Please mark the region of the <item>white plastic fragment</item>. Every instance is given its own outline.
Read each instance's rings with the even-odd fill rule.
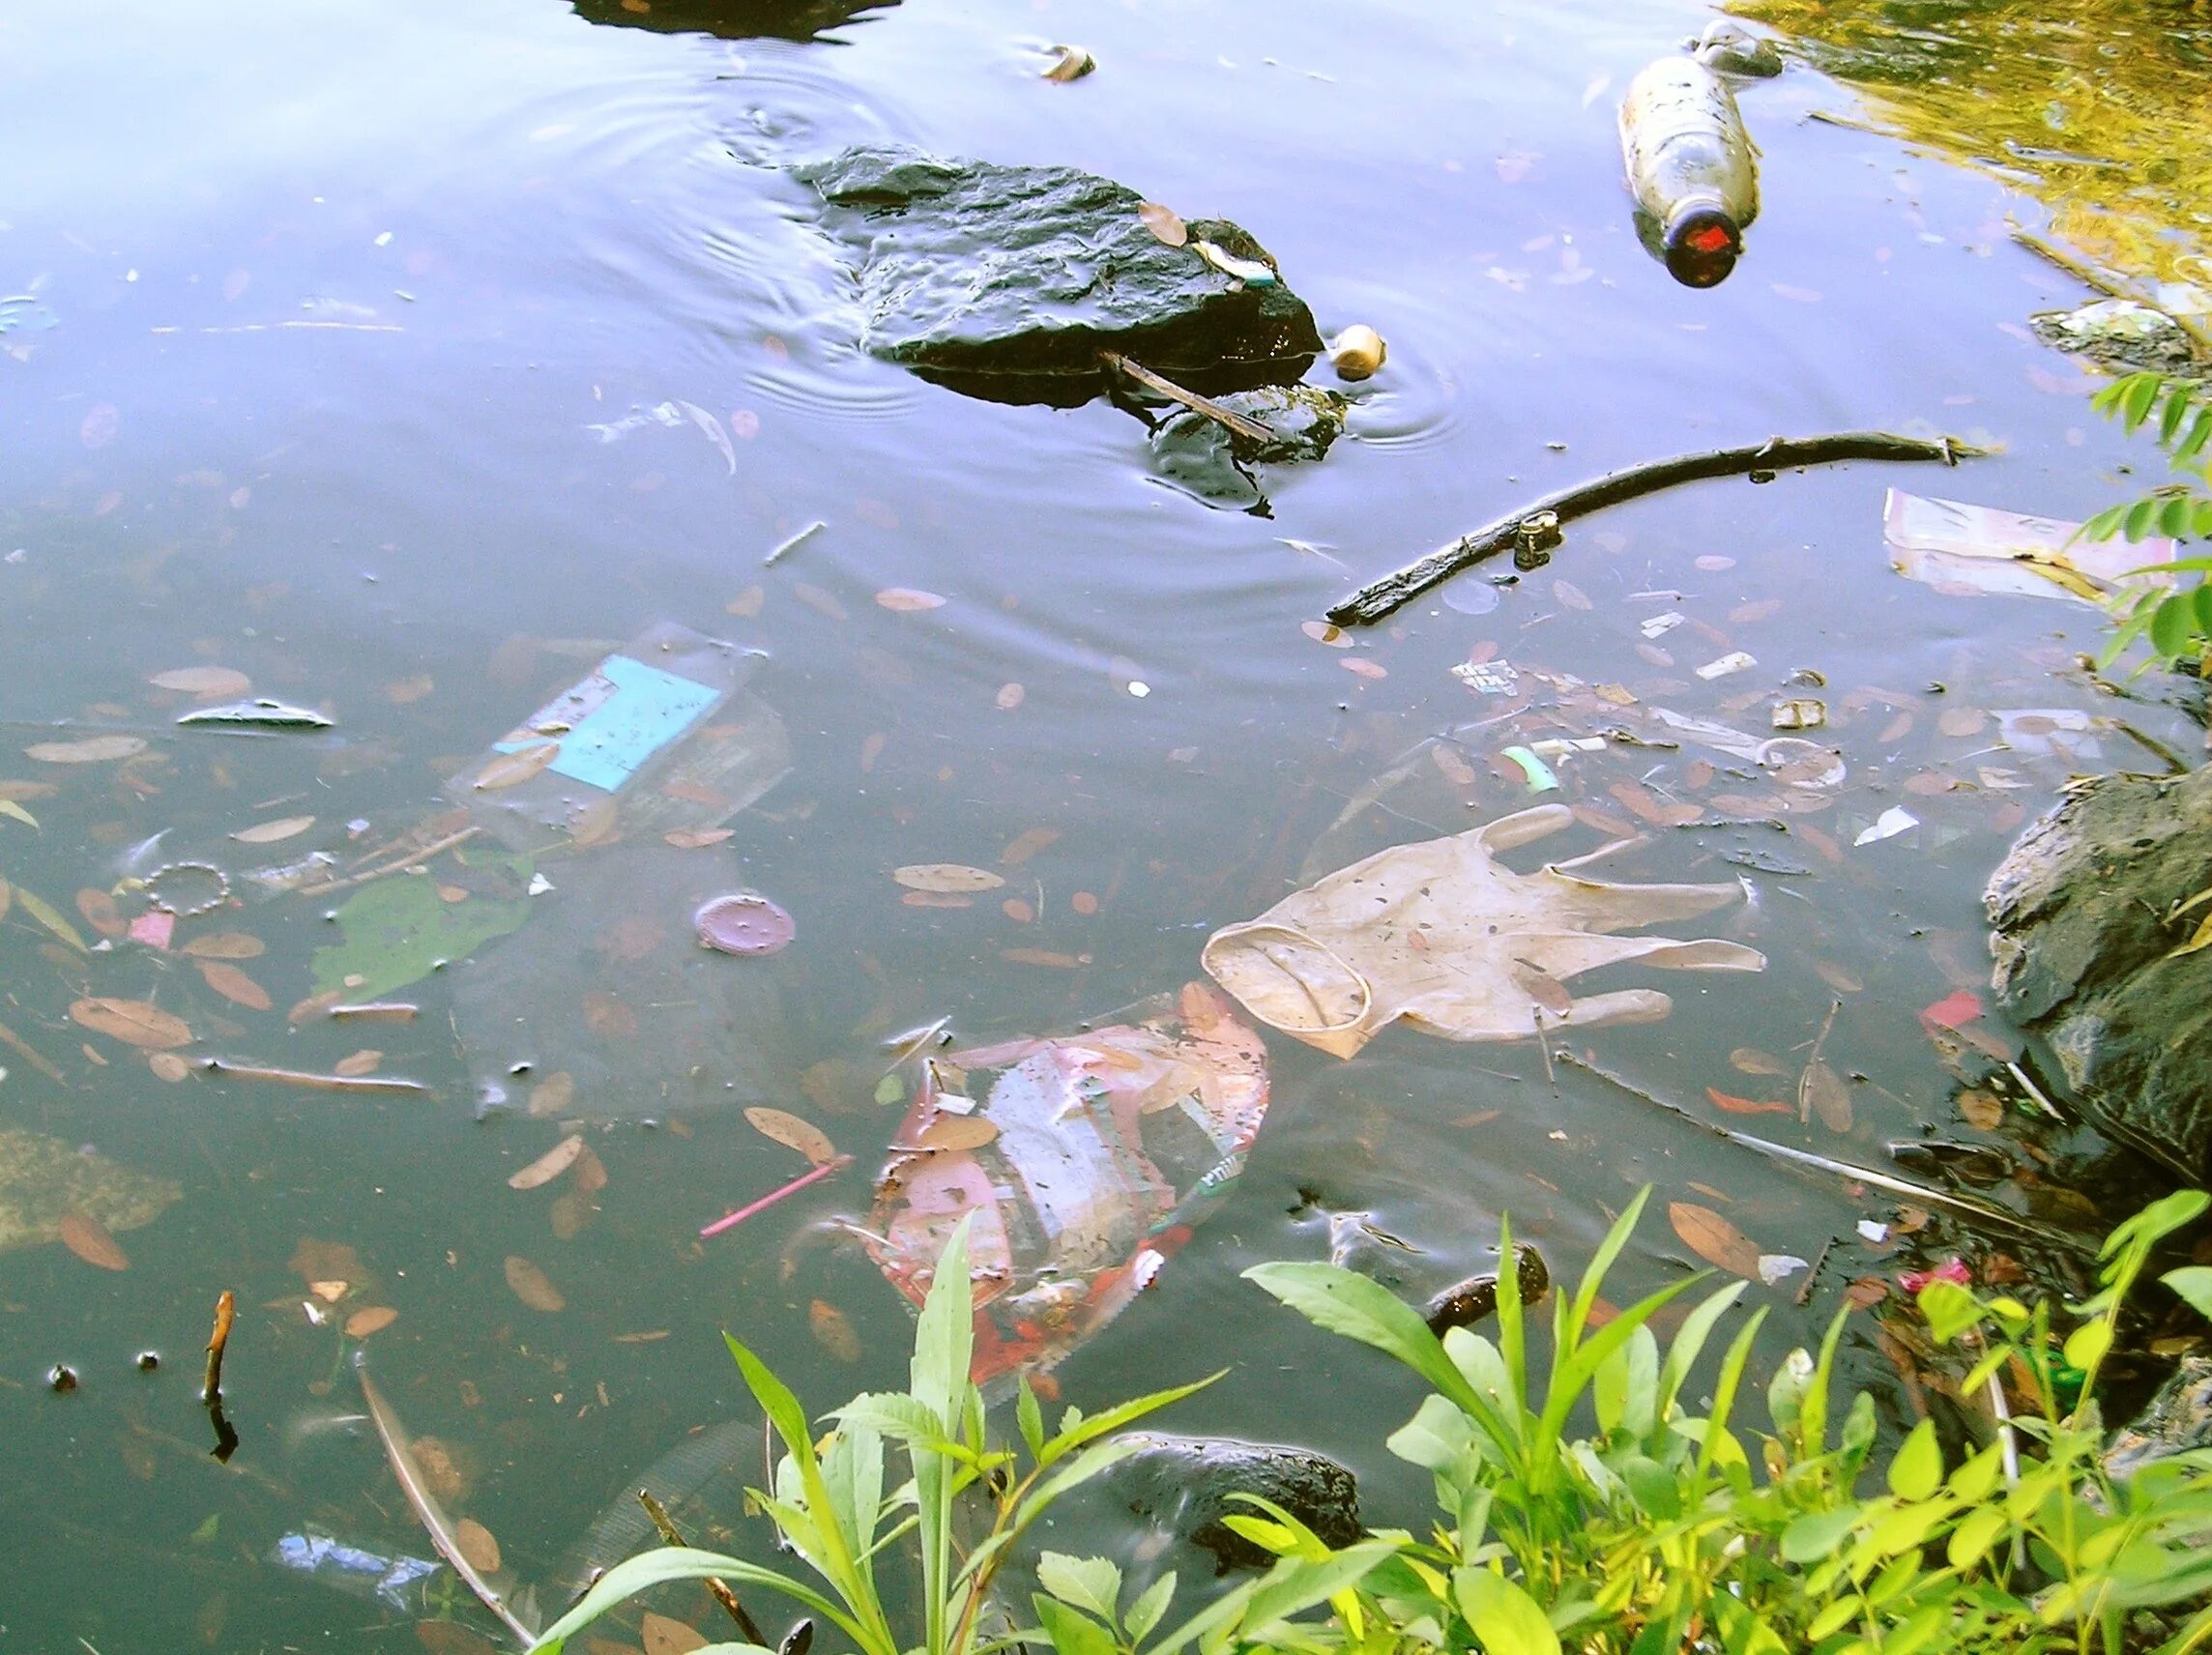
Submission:
[[[1773,1287],[1796,1272],[1810,1267],[1807,1260],[1795,1256],[1776,1254],[1761,1254],[1758,1261],[1759,1273],[1763,1284]]]
[[[1889,1227],[1877,1221],[1861,1219],[1856,1226],[1858,1234],[1867,1241],[1878,1244],[1888,1241],[1889,1235]]]
[[[540,873],[535,873],[527,887],[527,894],[534,896],[550,892],[555,888],[550,880]]]
[[[1656,639],[1684,623],[1684,616],[1678,611],[1667,611],[1647,618],[1639,624],[1644,638]]]
[[[1920,825],[1918,819],[1903,809],[1894,806],[1882,812],[1876,822],[1859,833],[1853,841],[1854,846],[1862,846],[1895,836]]]
[[[1711,681],[1748,669],[1757,664],[1755,657],[1744,652],[1736,651],[1728,653],[1696,669],[1697,676],[1704,680]]]
[[[1518,688],[1518,673],[1507,661],[1499,659],[1481,663],[1464,662],[1450,669],[1451,673],[1470,688],[1485,694],[1513,694]]]

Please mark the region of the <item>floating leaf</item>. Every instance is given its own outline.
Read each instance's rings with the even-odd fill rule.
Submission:
[[[944,894],[979,892],[1002,886],[1005,882],[1001,876],[983,869],[959,864],[934,863],[900,866],[892,871],[892,878],[901,886],[915,891]]]
[[[73,741],[36,743],[23,749],[27,756],[40,762],[55,764],[91,764],[128,759],[147,750],[148,742],[135,736],[110,735],[88,738]]]
[[[354,1312],[343,1324],[343,1330],[348,1337],[364,1339],[393,1324],[398,1319],[398,1311],[387,1306],[369,1306]]]
[[[1800,1120],[1817,1116],[1827,1128],[1840,1134],[1848,1133],[1852,1127],[1853,1112],[1848,1088],[1839,1074],[1822,1060],[1816,1058],[1807,1063],[1799,1078],[1798,1089]]]
[[[250,693],[251,683],[247,675],[234,669],[217,666],[195,666],[165,671],[151,678],[148,682],[159,688],[212,698],[239,698]]]
[[[570,1134],[528,1165],[514,1173],[507,1181],[509,1187],[518,1190],[536,1189],[558,1177],[574,1164],[585,1147],[581,1135]]]
[[[171,1051],[159,1051],[149,1055],[148,1067],[160,1079],[168,1083],[180,1083],[189,1077],[191,1066],[182,1058]]]
[[[988,1118],[977,1115],[963,1116],[946,1114],[940,1116],[910,1144],[897,1147],[946,1153],[967,1150],[988,1145],[999,1137],[999,1127]]]
[[[508,1256],[504,1263],[505,1279],[510,1290],[529,1307],[541,1312],[554,1313],[565,1309],[566,1299],[538,1265],[521,1256]]]
[[[1333,649],[1348,650],[1353,648],[1353,641],[1342,627],[1330,623],[1309,620],[1301,623],[1300,629],[1309,639]]]
[[[1171,209],[1158,203],[1142,202],[1137,210],[1140,220],[1154,238],[1167,246],[1179,247],[1187,245],[1188,231],[1183,219]]]
[[[264,1011],[272,1009],[273,1002],[267,992],[241,969],[226,962],[203,959],[196,962],[201,975],[211,989],[233,1002],[250,1009]]]
[[[248,934],[237,932],[218,932],[193,938],[183,944],[181,951],[191,958],[235,961],[260,957],[266,950],[266,944],[259,939]]]
[[[801,1153],[814,1165],[820,1166],[835,1158],[837,1152],[831,1141],[815,1125],[790,1113],[770,1107],[751,1107],[744,1111],[746,1119],[762,1134]]]
[[[474,1519],[464,1518],[456,1523],[454,1528],[455,1544],[465,1559],[479,1572],[487,1576],[498,1572],[502,1564],[501,1549],[491,1532]]]
[[[85,1028],[140,1048],[157,1050],[188,1045],[194,1037],[185,1021],[143,1001],[95,997],[77,1000],[70,1006],[70,1018]]]
[[[860,1342],[848,1317],[840,1309],[816,1296],[809,1304],[809,1327],[817,1343],[837,1360],[848,1363],[859,1361],[862,1352]]]
[[[542,772],[560,752],[560,742],[540,742],[496,757],[484,766],[473,786],[480,790],[500,790],[521,785]]]
[[[944,606],[947,600],[942,595],[915,589],[893,587],[879,591],[875,595],[877,605],[895,613],[914,613],[931,610]]]
[[[1960,1093],[1955,1103],[1963,1120],[1980,1130],[1993,1131],[2002,1124],[2005,1111],[2002,1101],[1995,1094],[1980,1089],[1969,1089]]]
[[[60,1217],[56,1225],[60,1240],[79,1259],[98,1267],[113,1271],[128,1270],[130,1263],[127,1255],[106,1229],[96,1219],[73,1208]]]
[[[1747,1279],[1759,1279],[1761,1251],[1736,1226],[1711,1208],[1685,1203],[1673,1203],[1669,1208],[1670,1221],[1677,1235],[1700,1257],[1716,1265]]]
[[[379,1049],[360,1049],[334,1064],[334,1073],[342,1077],[353,1078],[372,1073],[381,1064],[384,1055]]]
[[[273,820],[252,826],[232,834],[234,841],[251,845],[263,845],[276,843],[304,832],[312,827],[316,819],[312,814]]]
[[[696,828],[672,829],[663,834],[664,842],[677,849],[684,850],[704,848],[724,842],[734,836],[734,829],[727,828]]]

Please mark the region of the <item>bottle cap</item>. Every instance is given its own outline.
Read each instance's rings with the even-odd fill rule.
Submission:
[[[1682,284],[1702,288],[1716,285],[1730,275],[1742,248],[1742,231],[1732,217],[1716,203],[1705,201],[1682,204],[1668,218],[1663,236],[1664,259],[1671,274]]]

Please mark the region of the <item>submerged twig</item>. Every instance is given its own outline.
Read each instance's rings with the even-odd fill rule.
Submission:
[[[222,1367],[228,1340],[235,1321],[235,1296],[233,1291],[225,1289],[217,1301],[210,1340],[207,1344],[202,1398],[217,1435],[217,1444],[211,1454],[219,1462],[226,1463],[239,1445],[239,1437],[224,1413],[221,1390]]]
[[[704,1584],[753,1644],[766,1647],[767,1640],[726,1582],[717,1577],[704,1577]],[[642,1487],[636,1492],[639,1501],[666,1544],[679,1548],[686,1548],[688,1543],[677,1528],[662,1504],[650,1490]]]
[[[67,1087],[68,1083],[63,1071],[4,1023],[0,1023],[0,1042],[17,1054],[55,1084]]]
[[[310,1089],[344,1092],[427,1094],[430,1089],[422,1083],[395,1077],[366,1076],[352,1077],[235,1063],[218,1058],[206,1059],[202,1066],[210,1073],[223,1078],[256,1080]]]
[[[536,1642],[536,1633],[518,1617],[502,1594],[490,1585],[464,1554],[453,1527],[428,1488],[401,1425],[367,1372],[363,1351],[355,1351],[354,1363],[367,1411],[386,1451],[388,1461],[412,1511],[428,1533],[436,1549],[464,1582],[526,1647]]]
[[[361,885],[416,867],[478,835],[482,830],[478,826],[470,826],[445,837],[400,859],[353,876],[301,887],[297,894],[303,896],[317,895]]]
[[[1326,611],[1326,619],[1341,625],[1371,624],[1388,617],[1406,603],[1462,570],[1516,545],[1524,522],[1549,511],[1559,524],[1633,499],[1690,481],[1852,460],[1933,461],[1951,466],[1986,451],[1950,437],[1924,439],[1876,431],[1856,431],[1799,438],[1774,437],[1759,444],[1680,455],[1623,469],[1549,494],[1359,589]]]
[[[781,559],[827,527],[826,521],[817,518],[786,537],[770,550],[763,559],[762,567],[771,566]]]
[[[1253,443],[1265,444],[1274,440],[1275,433],[1264,424],[1173,382],[1154,371],[1112,351],[1099,351],[1099,359],[1105,366],[1223,426],[1227,430]]]

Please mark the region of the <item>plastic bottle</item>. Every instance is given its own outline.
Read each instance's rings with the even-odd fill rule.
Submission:
[[[1742,233],[1758,213],[1755,151],[1728,84],[1711,69],[1690,57],[1668,56],[1646,66],[1632,81],[1621,106],[1619,123],[1625,170],[1647,243],[1679,282],[1707,288],[1726,278],[1742,249]]]

